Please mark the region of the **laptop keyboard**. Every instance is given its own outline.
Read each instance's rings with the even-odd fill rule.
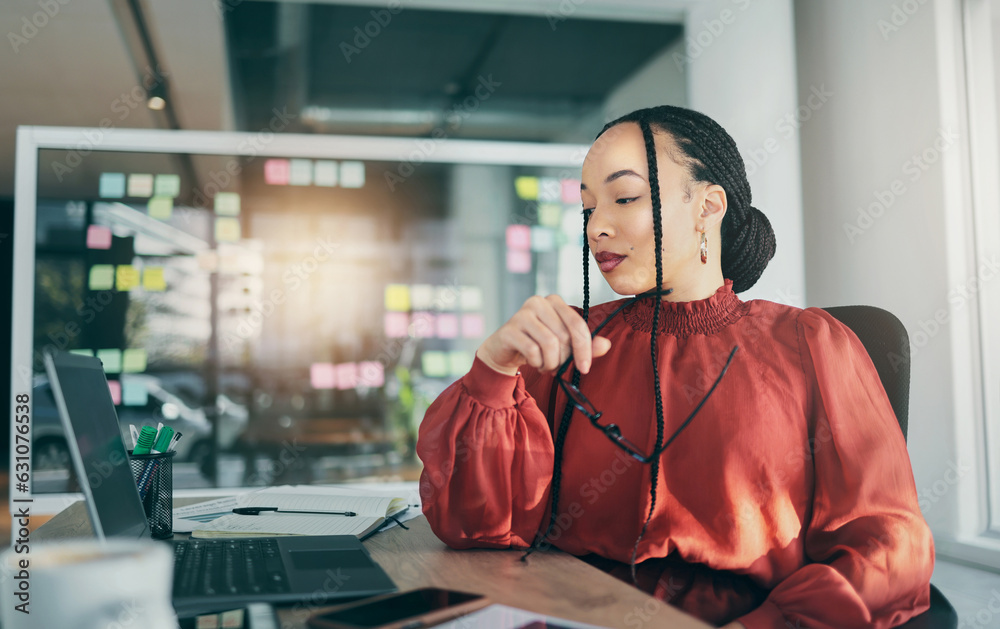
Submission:
[[[185,597],[218,596],[285,593],[289,591],[288,576],[282,563],[276,539],[255,538],[254,539],[192,540],[175,544],[175,561],[173,594],[174,598]]]

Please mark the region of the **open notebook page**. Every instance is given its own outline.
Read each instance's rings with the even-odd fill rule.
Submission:
[[[353,517],[313,515],[266,515],[250,516],[231,514],[217,519],[195,530],[192,537],[228,537],[274,535],[354,535],[360,537],[374,529],[382,522],[384,518],[357,516]]]
[[[290,493],[268,492],[255,492],[236,497],[240,507],[276,507],[280,509],[295,510],[352,511],[360,516],[385,517],[406,508],[406,501],[401,498],[349,495]]]

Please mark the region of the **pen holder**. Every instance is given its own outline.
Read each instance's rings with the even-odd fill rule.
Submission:
[[[172,536],[172,462],[176,452],[172,452],[135,455],[129,450],[130,468],[135,479],[151,534],[154,539],[164,539]]]

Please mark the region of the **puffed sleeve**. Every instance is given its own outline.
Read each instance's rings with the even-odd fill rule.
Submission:
[[[866,351],[852,331],[821,309],[809,308],[798,316],[799,347],[807,381],[812,382],[810,429],[813,446],[814,482],[811,517],[804,532],[804,547],[807,563],[775,586],[762,606],[738,620],[749,629],[807,626],[812,629],[887,628],[896,626],[929,608],[929,584],[934,562],[934,547],[930,530],[920,512],[913,476],[904,438],[876,371]]]
[[[476,358],[470,372],[447,388],[429,407],[420,426],[416,451],[424,466],[419,480],[423,511],[436,535],[452,548],[488,547],[493,548],[525,547],[530,545],[546,512],[553,464],[553,442],[548,422],[532,397],[526,393],[523,377],[500,374]]]

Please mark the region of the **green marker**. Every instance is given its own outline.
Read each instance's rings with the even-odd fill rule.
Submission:
[[[159,432],[156,438],[155,444],[153,446],[153,453],[165,453],[168,449],[174,433],[174,430],[168,426],[164,426]]]
[[[156,429],[150,426],[144,426],[141,430],[132,453],[134,455],[142,455],[149,454],[150,450],[154,443],[157,433]]]

